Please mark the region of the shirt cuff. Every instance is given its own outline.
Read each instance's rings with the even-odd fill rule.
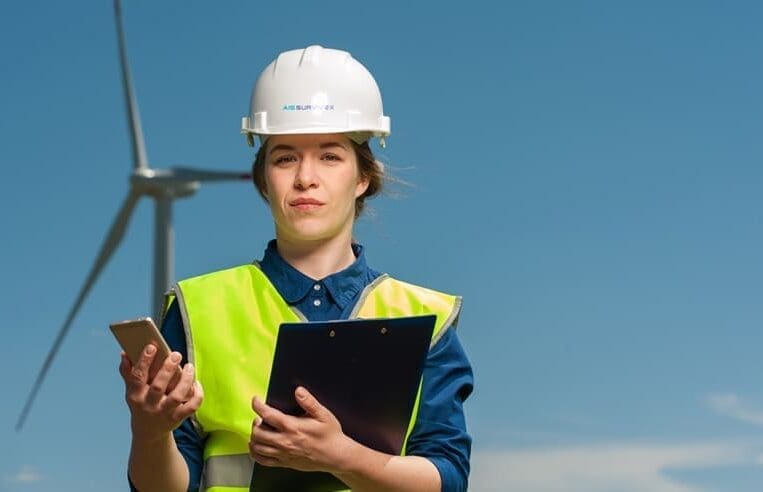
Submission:
[[[435,465],[440,475],[441,481],[441,492],[465,492],[467,489],[467,481],[458,471],[451,461],[446,458],[440,457],[425,457]]]

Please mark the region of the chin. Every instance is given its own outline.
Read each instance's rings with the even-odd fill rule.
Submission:
[[[341,235],[343,230],[345,230],[346,224],[339,222],[325,220],[325,218],[311,217],[304,217],[299,220],[285,220],[279,229],[293,240],[302,241],[317,241],[330,239]]]
[[[337,235],[339,231],[315,224],[311,226],[293,227],[289,229],[289,236],[296,240],[305,241],[312,241],[328,239]]]

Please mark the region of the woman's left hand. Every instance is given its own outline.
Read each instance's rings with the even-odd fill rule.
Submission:
[[[252,401],[252,407],[259,417],[253,423],[249,446],[251,456],[261,465],[285,467],[303,471],[321,471],[334,472],[343,471],[352,457],[352,448],[358,444],[343,433],[340,423],[333,414],[303,387],[298,387],[295,392],[296,401],[306,411],[304,416],[291,416],[267,405],[255,396]]]

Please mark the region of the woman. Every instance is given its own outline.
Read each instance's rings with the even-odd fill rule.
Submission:
[[[132,444],[129,465],[130,484],[139,491],[248,490],[253,463],[333,474],[353,490],[447,491],[466,490],[471,440],[465,427],[462,405],[472,390],[472,371],[453,328],[460,309],[460,298],[394,280],[367,267],[363,247],[353,242],[353,226],[367,199],[379,193],[385,174],[369,148],[369,138],[389,136],[390,119],[383,114],[380,92],[371,74],[346,52],[313,46],[283,53],[260,75],[253,91],[250,116],[243,120],[243,131],[252,145],[255,135],[262,141],[253,166],[254,185],[271,209],[277,237],[269,243],[261,262],[181,281],[173,289],[161,331],[174,351],[158,370],[151,370],[155,349],[149,345],[134,367],[123,354],[120,370],[125,382],[132,427]],[[263,403],[273,355],[276,327],[283,321],[344,319],[355,317],[415,315],[426,313],[437,314],[435,332],[424,369],[419,410],[411,416],[413,429],[406,443],[406,456],[392,456],[367,448],[343,434],[341,423],[304,388],[296,388],[295,399],[305,411],[305,416],[288,416]]]

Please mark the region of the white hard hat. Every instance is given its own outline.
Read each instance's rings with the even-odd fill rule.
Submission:
[[[385,136],[390,135],[390,118],[383,114],[382,98],[377,84],[370,72],[347,52],[314,45],[306,48],[281,53],[260,75],[253,89],[250,104],[250,115],[242,118],[242,131],[247,137],[249,144],[253,146],[253,136],[257,134],[262,142],[271,135],[325,133],[345,133],[357,143],[361,143],[373,136],[379,137],[383,146]]]

